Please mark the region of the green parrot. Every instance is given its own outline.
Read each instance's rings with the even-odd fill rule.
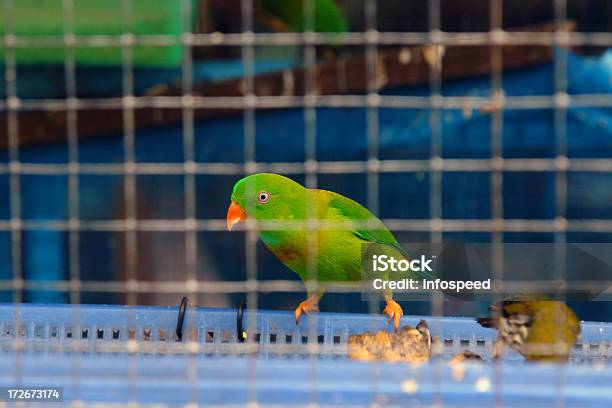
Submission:
[[[258,17],[261,22],[279,32],[301,32],[305,31],[304,6],[304,0],[258,0],[257,3],[262,14]],[[341,9],[335,4],[333,0],[312,0],[314,13],[314,24],[313,31],[318,32],[334,32],[343,33],[348,31],[348,23]]]
[[[310,265],[310,271],[314,270],[316,281],[320,283],[331,282],[362,281],[362,243],[375,243],[386,255],[401,259],[409,258],[392,234],[379,219],[363,206],[349,198],[330,191],[306,188],[289,178],[276,174],[261,173],[248,176],[240,180],[234,185],[227,214],[227,226],[230,231],[235,224],[248,218],[256,221],[258,235],[269,250],[285,265],[300,276],[303,282],[307,282],[309,277],[308,251],[309,233],[316,233],[316,248],[312,253],[316,261]],[[297,324],[300,314],[318,311],[318,303],[325,290],[320,287],[315,293],[308,293],[308,298],[299,304],[294,313]],[[387,290],[384,294],[386,306],[383,312],[392,320],[397,331],[403,311],[401,307],[393,298],[392,292]],[[308,231],[305,225],[289,226],[290,221],[306,223],[308,209],[318,221],[342,224],[341,229],[324,228]],[[410,271],[402,273],[401,278],[432,278],[427,273]],[[284,222],[290,227],[283,230],[271,224]],[[376,278],[389,279],[389,275],[377,274]],[[363,228],[367,222],[369,228]]]

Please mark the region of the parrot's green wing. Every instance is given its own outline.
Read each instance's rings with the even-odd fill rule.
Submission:
[[[334,192],[323,190],[317,190],[322,194],[328,197],[329,201],[329,209],[333,214],[330,218],[337,218],[362,221],[372,223],[372,228],[361,228],[362,226],[351,232],[359,238],[367,242],[388,246],[402,254],[405,258],[409,259],[413,258],[402,248],[393,235],[380,220],[367,209],[358,203],[348,198]],[[434,279],[433,275],[426,271],[416,272],[426,279]]]

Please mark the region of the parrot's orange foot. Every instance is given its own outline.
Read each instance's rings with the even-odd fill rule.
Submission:
[[[319,299],[317,295],[313,295],[306,300],[301,302],[297,308],[295,309],[294,313],[296,324],[298,323],[299,318],[303,313],[307,315],[311,312],[316,311],[314,312],[319,312],[318,301]]]
[[[383,313],[390,317],[389,321],[393,320],[394,330],[397,332],[400,323],[400,319],[404,314],[402,309],[400,305],[392,299],[385,300],[387,304],[383,312]]]

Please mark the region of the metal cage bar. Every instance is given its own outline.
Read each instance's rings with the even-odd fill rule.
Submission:
[[[241,33],[196,33],[186,28],[180,35],[139,35],[132,33],[131,1],[122,2],[123,34],[86,36],[73,33],[73,0],[63,0],[63,34],[59,36],[24,36],[14,33],[10,18],[15,1],[4,1],[5,30],[3,34],[6,98],[0,102],[0,110],[6,113],[8,162],[0,164],[0,174],[10,177],[10,220],[0,220],[0,232],[11,233],[11,279],[0,280],[0,289],[12,291],[14,302],[22,302],[24,290],[51,290],[68,293],[71,303],[79,303],[83,292],[121,293],[129,304],[135,304],[140,293],[247,293],[249,307],[256,309],[260,291],[284,292],[304,290],[297,281],[259,281],[257,266],[257,238],[252,225],[237,228],[247,230],[245,250],[246,279],[240,282],[198,281],[198,233],[225,230],[225,220],[197,218],[196,177],[200,175],[224,175],[241,176],[255,172],[268,171],[306,176],[306,186],[316,188],[321,174],[364,174],[367,179],[367,206],[376,214],[380,203],[380,176],[387,173],[424,172],[429,175],[429,217],[425,219],[383,219],[393,231],[428,232],[432,242],[440,242],[446,232],[488,232],[500,246],[507,232],[551,232],[559,245],[566,241],[568,232],[612,233],[612,220],[567,218],[567,176],[573,172],[612,173],[612,161],[605,158],[571,158],[567,151],[567,113],[569,108],[612,107],[612,97],[607,94],[567,94],[567,47],[578,45],[612,46],[612,34],[566,31],[566,0],[555,0],[555,30],[551,32],[510,31],[503,28],[502,0],[490,0],[490,31],[465,33],[441,31],[440,0],[429,0],[429,31],[418,33],[384,32],[376,27],[377,3],[373,0],[364,1],[365,31],[336,34],[317,33],[314,29],[314,0],[304,1],[305,33],[254,33],[254,0],[241,0]],[[361,107],[366,111],[367,159],[362,161],[324,161],[317,158],[317,108]],[[244,124],[244,163],[205,163],[196,161],[195,148],[197,111],[218,108],[242,109]],[[256,109],[303,108],[305,156],[301,163],[259,162],[256,150]],[[504,96],[502,46],[506,45],[554,46],[554,95]],[[387,160],[380,159],[379,109],[422,109],[431,115],[430,154],[428,158]],[[553,158],[505,158],[503,154],[503,115],[509,110],[554,109],[556,149]],[[142,108],[181,109],[183,163],[136,161],[135,110]],[[27,99],[18,97],[16,48],[52,46],[65,48],[64,69],[66,99]],[[492,108],[490,157],[482,159],[443,158],[440,117],[446,111],[466,108]],[[319,95],[316,71],[317,49],[328,44],[365,46],[367,88],[364,95]],[[304,46],[305,90],[303,95],[260,96],[256,94],[254,78],[257,46]],[[429,53],[429,96],[381,95],[380,48],[387,45],[425,46]],[[504,219],[503,182],[506,172],[549,172],[555,175],[555,219]],[[42,111],[66,114],[68,163],[32,163],[21,160],[18,113]],[[243,96],[199,96],[194,91],[193,47],[237,46],[241,49]],[[490,46],[490,96],[478,97],[444,95],[441,71],[445,46]],[[181,95],[137,96],[134,90],[134,48],[142,46],[181,45],[184,50],[181,65]],[[75,52],[76,47],[110,47],[121,47],[123,83],[120,98],[82,98],[77,96]],[[139,232],[184,232],[186,282],[145,282],[137,276]],[[83,110],[116,109],[121,110],[124,160],[120,163],[96,164],[80,163],[78,121]],[[69,241],[68,278],[50,282],[23,279],[22,234],[32,231],[66,231]],[[447,219],[442,212],[442,179],[450,172],[489,172],[491,219]],[[116,232],[125,236],[125,278],[104,282],[82,282],[79,253],[81,232]],[[21,196],[22,178],[28,175],[66,175],[68,180],[68,217],[64,220],[31,220],[22,218]],[[142,175],[183,175],[184,219],[138,219],[137,176]],[[78,199],[83,175],[117,175],[123,177],[125,214],[113,220],[81,220]],[[189,0],[182,1],[184,23],[187,28],[194,12]],[[442,298],[432,297],[432,315],[442,315]],[[298,224],[282,223],[279,228],[302,228]],[[492,270],[499,272],[501,252]],[[376,312],[375,302],[370,302],[370,312]]]

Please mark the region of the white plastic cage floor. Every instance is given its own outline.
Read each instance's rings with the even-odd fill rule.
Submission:
[[[126,353],[143,352],[163,354],[192,353],[196,348],[198,353],[207,356],[214,355],[256,353],[259,357],[290,356],[316,353],[319,358],[346,356],[348,335],[392,329],[386,317],[361,314],[333,313],[319,313],[301,317],[300,323],[296,325],[292,313],[275,311],[244,312],[242,325],[253,344],[239,343],[237,335],[237,309],[188,308],[184,314],[182,342],[178,340],[176,331],[179,318],[179,309],[175,307],[141,307],[90,305],[43,305],[7,304],[0,306],[0,347],[5,351],[12,351],[17,343],[25,351],[53,353],[78,351],[104,353]],[[490,353],[496,334],[494,330],[482,328],[471,318],[416,316],[404,316],[401,324],[415,326],[422,318],[428,323],[432,336],[438,336],[443,347],[442,359],[463,350],[469,350],[487,357]],[[581,337],[572,354],[572,362],[612,360],[612,323],[582,322]],[[506,359],[519,359],[517,355],[508,352]]]
[[[42,305],[0,305],[0,386],[28,385],[64,387],[65,400],[108,403],[161,403],[176,406],[192,402],[205,405],[257,403],[263,405],[284,405],[288,403],[330,405],[380,404],[384,405],[441,404],[448,406],[481,406],[498,402],[506,406],[546,406],[560,404],[586,406],[612,406],[612,323],[583,322],[581,339],[569,364],[524,364],[517,354],[508,354],[504,361],[466,364],[461,376],[446,363],[458,351],[470,350],[488,358],[496,333],[466,318],[404,317],[401,323],[415,326],[421,318],[428,322],[432,336],[440,336],[443,353],[422,365],[356,362],[346,359],[348,335],[391,328],[384,316],[322,313],[306,317],[296,326],[292,313],[267,311],[245,312],[244,325],[252,343],[238,343],[235,309],[190,309],[185,313],[182,342],[175,336],[179,308],[145,307]]]

